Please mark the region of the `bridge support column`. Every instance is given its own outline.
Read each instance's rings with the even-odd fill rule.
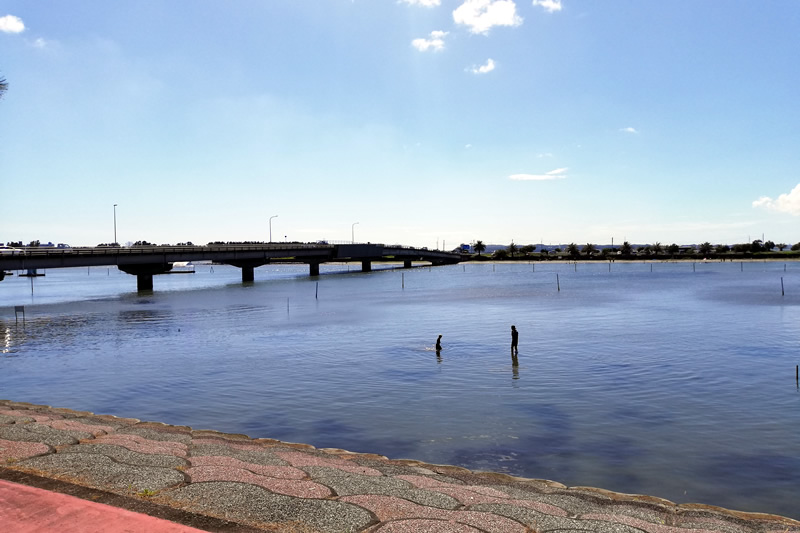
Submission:
[[[153,290],[153,275],[165,273],[172,269],[172,264],[168,263],[160,263],[156,264],[136,264],[118,265],[119,269],[128,274],[137,276],[137,290],[140,292]]]
[[[405,262],[404,260],[403,267],[406,268],[411,268],[412,266],[412,261],[410,260],[406,260]]]
[[[242,266],[241,269],[242,282],[254,282],[254,266]]]
[[[319,276],[320,272],[320,265],[321,264],[312,262],[313,263],[309,263],[309,275],[312,276]]]
[[[372,270],[371,267],[371,261],[362,261],[362,272],[369,272]]]

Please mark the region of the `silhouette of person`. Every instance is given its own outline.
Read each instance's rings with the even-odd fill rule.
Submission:
[[[513,324],[511,327],[511,339],[512,337],[511,346],[511,351],[513,356],[516,356],[518,353],[518,331]]]
[[[441,341],[442,335],[439,335],[437,339],[435,348],[437,352],[437,354],[442,350]]]

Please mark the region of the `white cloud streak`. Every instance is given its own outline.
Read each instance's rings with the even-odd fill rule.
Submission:
[[[551,13],[562,10],[561,0],[533,0],[533,5],[541,7],[549,13]]]
[[[485,64],[480,66],[475,66],[469,69],[470,72],[474,74],[484,74],[488,73],[492,71],[497,67],[493,59],[489,58]]]
[[[640,132],[639,131],[632,127],[624,127],[626,128],[621,128],[620,131],[622,132],[634,134],[638,134]]]
[[[25,26],[23,22],[20,18],[13,15],[7,15],[0,17],[0,32],[9,33],[20,33],[25,30]]]
[[[411,5],[419,5],[425,7],[435,7],[440,6],[441,0],[400,0],[401,3],[405,3]]]
[[[411,44],[416,49],[423,52],[428,50],[439,51],[444,48],[444,37],[449,33],[444,31],[432,31],[428,39],[422,38],[414,39]]]
[[[521,26],[523,19],[516,13],[516,6],[513,0],[465,0],[463,4],[453,11],[453,18],[455,23],[467,26],[470,32],[478,34],[487,34],[493,26]]]
[[[799,184],[788,193],[782,194],[775,199],[765,196],[760,198],[752,203],[753,207],[758,208],[763,208],[772,211],[789,214],[795,216],[800,216],[800,184]]]
[[[566,172],[569,168],[558,168],[543,174],[514,174],[509,176],[509,179],[515,181],[546,181],[564,179],[567,177]]]

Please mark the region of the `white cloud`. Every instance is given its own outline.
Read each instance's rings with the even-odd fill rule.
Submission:
[[[776,199],[764,196],[760,198],[752,203],[753,207],[757,207],[779,212],[786,213],[796,216],[800,216],[800,184],[799,184],[788,193],[782,194]]]
[[[418,5],[426,7],[435,7],[440,5],[441,0],[400,0],[401,3],[406,3],[412,5]]]
[[[432,31],[428,39],[422,38],[414,39],[411,44],[419,51],[426,51],[430,49],[437,51],[444,49],[444,37],[449,33],[444,31]]]
[[[49,42],[42,38],[37,38],[32,44],[33,47],[41,49],[47,48],[49,46]]]
[[[533,5],[542,7],[547,12],[551,13],[562,10],[561,0],[533,0]]]
[[[508,178],[515,181],[544,181],[561,179],[565,179],[568,168],[558,168],[543,174],[513,174]]]
[[[485,74],[494,70],[496,66],[495,62],[490,57],[485,64],[480,66],[474,66],[468,70],[474,74]]]
[[[0,17],[0,32],[9,33],[20,33],[25,30],[25,26],[23,22],[20,18],[13,15],[7,15]]]
[[[493,26],[517,26],[522,24],[522,18],[516,14],[516,6],[513,0],[465,0],[463,4],[453,11],[454,23],[467,25],[472,33],[487,34]]]
[[[624,127],[626,128],[621,128],[620,131],[622,132],[634,134],[638,134],[640,132],[639,131],[632,127]]]

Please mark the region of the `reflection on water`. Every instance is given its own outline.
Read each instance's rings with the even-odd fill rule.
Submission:
[[[556,480],[569,485],[593,485],[619,491],[652,494],[680,502],[698,502],[798,517],[800,466],[796,430],[800,425],[800,392],[794,377],[800,345],[800,264],[763,264],[615,264],[545,265],[472,264],[441,268],[343,274],[343,265],[327,267],[318,278],[308,278],[305,265],[257,268],[255,282],[243,286],[237,268],[199,266],[193,276],[156,276],[155,291],[143,296],[132,291],[135,279],[112,271],[52,270],[37,282],[35,294],[8,279],[0,283],[0,397],[272,438]],[[523,334],[522,350],[509,361],[508,329],[514,323]],[[13,322],[13,305],[24,305],[28,314],[24,325]],[[430,344],[440,333],[447,342],[438,353]]]

